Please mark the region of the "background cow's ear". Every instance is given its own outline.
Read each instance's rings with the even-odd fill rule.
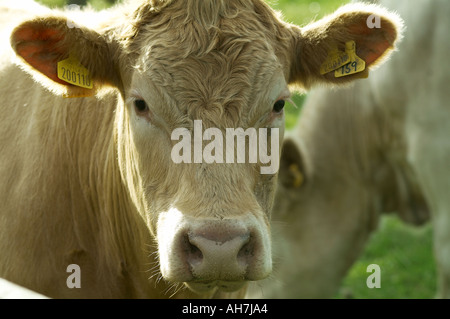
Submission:
[[[56,94],[70,96],[87,96],[92,95],[100,88],[106,85],[120,87],[121,84],[117,66],[114,60],[114,51],[111,44],[107,41],[105,36],[87,28],[75,26],[69,23],[65,17],[40,17],[22,23],[13,30],[10,40],[12,47],[18,56],[24,61],[23,66],[25,70],[31,74]],[[80,87],[59,79],[57,71],[58,63],[70,57],[79,63],[87,70],[85,75],[89,75],[93,85],[92,89]]]
[[[341,8],[333,14],[303,28],[293,27],[292,31],[294,35],[293,54],[290,82],[295,83],[307,88],[316,82],[333,83],[337,84],[347,82],[359,78],[367,77],[370,69],[384,61],[395,47],[395,42],[400,38],[403,31],[403,20],[397,15],[389,12],[376,5],[362,4],[350,4]],[[367,63],[364,72],[337,78],[334,71],[321,75],[321,68],[327,60],[330,53],[337,49],[341,52],[346,52],[346,43],[353,40],[356,44],[356,55]]]
[[[279,182],[287,189],[299,189],[305,184],[306,180],[305,170],[303,158],[300,150],[296,143],[291,138],[286,138],[283,143],[280,165],[279,176]]]

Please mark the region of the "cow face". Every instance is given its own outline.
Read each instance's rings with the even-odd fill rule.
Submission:
[[[421,225],[429,220],[429,209],[415,174],[406,160],[406,152],[402,155],[397,144],[393,155],[390,143],[396,134],[390,134],[390,125],[396,126],[397,122],[387,124],[376,115],[366,115],[368,105],[363,102],[355,103],[354,96],[347,90],[328,91],[316,90],[309,96],[297,128],[292,132],[293,136],[285,139],[280,163],[279,180],[273,214],[273,221],[276,226],[277,242],[274,246],[280,249],[276,281],[283,284],[279,286],[272,282],[267,283],[266,293],[285,298],[331,298],[336,294],[342,280],[361,253],[370,235],[377,227],[381,214],[397,212],[403,221],[415,225]],[[383,134],[390,137],[388,143],[378,134],[380,123],[383,123]],[[283,262],[286,257],[290,262]]]
[[[278,268],[275,273],[281,272],[277,279],[284,283],[279,292],[280,297],[311,298],[331,298],[336,293],[342,279],[361,252],[371,233],[377,227],[379,215],[372,205],[374,195],[371,188],[362,182],[363,177],[346,168],[354,163],[337,156],[330,157],[334,150],[333,139],[317,145],[311,140],[289,139],[284,141],[279,176],[279,185],[273,210],[273,221],[276,226],[274,233],[280,233],[275,246],[284,252],[279,254]],[[268,282],[269,290],[279,289]],[[289,265],[281,260],[289,257]],[[317,131],[330,131],[318,127]],[[328,152],[320,152],[326,147]],[[346,149],[341,152],[347,156]]]
[[[12,47],[25,63],[27,70],[55,93],[72,97],[97,94],[96,98],[102,98],[102,87],[113,86],[120,97],[117,103],[115,129],[119,170],[136,209],[144,219],[157,242],[161,273],[165,279],[174,282],[184,282],[195,291],[210,291],[217,288],[230,291],[240,289],[246,281],[263,279],[271,273],[270,212],[274,196],[278,164],[278,156],[282,139],[284,122],[283,109],[285,100],[289,98],[288,83],[308,87],[316,82],[340,84],[367,75],[369,69],[392,49],[397,35],[397,19],[375,6],[350,6],[323,20],[303,29],[282,22],[263,1],[143,1],[135,8],[125,7],[123,16],[119,14],[99,28],[69,27],[66,17],[48,16],[25,21],[14,30],[11,39]],[[322,75],[319,69],[333,49],[345,50],[347,41],[355,41],[358,56],[366,61],[366,70],[343,78],[335,77],[334,72]],[[56,73],[58,62],[70,57],[82,65],[93,80],[93,89],[77,87],[61,80]],[[366,22],[372,14],[379,15],[385,27],[381,29],[370,29]]]

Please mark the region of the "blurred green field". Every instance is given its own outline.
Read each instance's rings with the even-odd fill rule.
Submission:
[[[364,253],[359,260],[353,267],[344,281],[338,298],[391,299],[425,299],[434,298],[436,293],[436,273],[432,247],[432,230],[431,225],[418,228],[405,225],[398,218],[390,216],[383,218],[378,232],[373,235],[369,244],[366,248]],[[366,285],[366,280],[371,273],[367,273],[367,267],[372,264],[378,264],[381,269],[381,289],[369,289]]]
[[[67,5],[76,4],[82,6],[87,4],[98,10],[104,9],[109,7],[119,1],[113,0],[34,0],[36,1],[46,5],[53,8],[54,7],[63,7]]]
[[[410,298],[415,299],[435,298],[436,289],[436,272],[432,249],[432,230],[430,225],[420,228],[415,228],[404,225],[396,217],[383,217],[378,231],[374,234],[360,259],[352,268],[343,283],[341,291],[335,298],[382,299]],[[282,11],[286,20],[299,25],[303,25],[333,11],[348,1],[336,0],[318,0],[314,1],[304,0],[268,0],[275,9]],[[293,99],[298,108],[288,104],[286,119],[287,127],[292,129],[301,113],[301,107],[305,97],[300,95],[295,95]],[[368,289],[365,283],[369,275],[366,270],[370,264],[378,264],[381,268],[381,289]],[[52,6],[63,6],[69,4],[83,4],[87,1],[79,0],[38,0],[39,2]],[[106,8],[116,1],[112,0],[89,0],[89,4],[98,9]]]

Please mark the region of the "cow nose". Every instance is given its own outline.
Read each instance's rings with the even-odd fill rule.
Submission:
[[[259,218],[252,215],[235,218],[211,219],[185,216],[177,211],[173,211],[162,216],[158,224],[158,249],[161,275],[169,282],[185,283],[187,287],[196,292],[204,292],[216,289],[223,291],[236,291],[240,289],[249,281],[255,281],[265,279],[272,271],[271,245],[269,231],[263,218]]]
[[[214,226],[190,232],[187,237],[187,249],[186,260],[190,267],[193,277],[203,280],[212,280],[241,281],[245,279],[248,267],[251,263],[251,258],[254,253],[254,245],[250,231],[243,228],[234,228],[216,229]]]

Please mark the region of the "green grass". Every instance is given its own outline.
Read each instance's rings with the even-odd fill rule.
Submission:
[[[61,7],[65,5],[66,3],[66,1],[64,0],[36,0],[36,1],[45,5],[51,8],[57,7]]]
[[[314,1],[304,0],[268,0],[268,3],[274,8],[282,12],[284,18],[287,22],[294,23],[298,25],[303,26],[310,22],[314,21],[322,17],[327,14],[331,13],[344,3],[349,1],[337,0],[318,0]]]
[[[436,273],[432,250],[432,230],[430,226],[417,229],[405,225],[394,217],[384,217],[378,231],[372,237],[363,254],[350,270],[342,285],[341,293],[335,297],[340,298],[350,297],[367,299],[390,298],[435,298],[436,286]],[[340,0],[318,0],[314,1],[304,0],[269,0],[268,2],[276,9],[282,11],[286,20],[299,25],[304,25],[311,21],[330,13],[341,5],[348,2]],[[301,113],[301,109],[305,97],[300,95],[294,95],[293,100],[297,108],[289,104],[286,109],[286,123],[288,129],[293,127]],[[381,289],[369,289],[366,285],[367,278],[370,274],[366,272],[367,266],[371,264],[378,264],[381,268]],[[95,8],[100,9],[110,6],[111,0],[93,0],[88,2]],[[52,6],[65,6],[68,2],[64,0],[40,0],[38,1]],[[77,3],[77,0],[73,0],[68,3]]]
[[[353,266],[343,283],[341,293],[336,297],[345,299],[349,294],[352,298],[365,299],[426,299],[435,297],[436,289],[436,273],[432,247],[432,230],[431,225],[419,228],[408,226],[395,217],[383,217],[379,230],[374,234],[360,259]],[[367,267],[372,264],[378,264],[381,269],[381,288],[369,289],[365,283],[370,273],[367,273]]]
[[[286,21],[295,23],[301,26],[334,11],[336,9],[346,1],[340,0],[319,0],[313,1],[291,0],[266,0],[274,8],[283,12],[283,15]],[[36,0],[50,7],[62,7],[69,4],[83,4],[87,2],[96,9],[103,9],[118,1],[112,0]]]
[[[286,125],[287,129],[292,129],[295,125],[301,113],[301,111],[304,101],[306,97],[305,95],[295,94],[294,93],[291,100],[295,103],[293,104],[289,102],[288,101],[286,108],[285,107],[286,121]]]
[[[36,1],[48,6],[52,8],[57,7],[63,7],[67,5],[74,4],[82,5],[87,1],[79,0],[36,0]],[[86,2],[94,8],[98,10],[104,9],[109,7],[116,1],[112,0],[90,0]]]

